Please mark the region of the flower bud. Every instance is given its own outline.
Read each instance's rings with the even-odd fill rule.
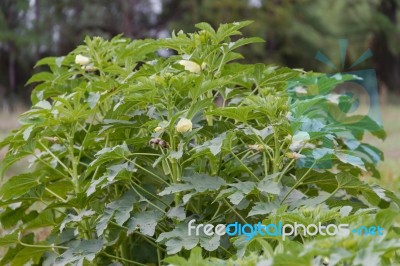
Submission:
[[[191,120],[184,118],[183,118],[177,123],[176,127],[176,130],[181,133],[186,133],[184,132],[192,131],[192,124]]]
[[[261,144],[256,144],[252,145],[248,145],[248,148],[255,151],[264,151],[265,149],[265,147]]]
[[[81,66],[83,67],[81,68],[87,72],[92,72],[96,70],[96,68],[92,65],[94,64],[91,64],[87,65]]]
[[[84,56],[80,54],[78,54],[75,58],[75,63],[84,66],[82,65],[86,65],[90,63],[90,59],[89,58]]]
[[[288,152],[290,153],[286,153],[286,157],[290,158],[291,159],[297,159],[295,160],[299,159],[307,157],[306,156],[296,152]]]
[[[201,69],[201,66],[198,64],[192,61],[188,60],[180,60],[178,63],[181,65],[183,65],[187,71],[194,73],[200,73]]]
[[[164,129],[162,127],[158,126],[153,130],[156,132],[160,132]]]

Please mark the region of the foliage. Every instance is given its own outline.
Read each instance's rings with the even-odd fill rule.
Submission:
[[[179,32],[166,39],[131,40],[120,37],[107,41],[98,37],[85,39],[85,43],[64,57],[51,57],[40,60],[35,66],[48,65],[49,71],[36,73],[27,83],[38,83],[32,94],[33,107],[20,117],[21,127],[1,143],[0,147],[8,146],[8,152],[1,166],[0,172],[5,173],[10,166],[26,157],[30,159],[30,172],[11,177],[0,190],[1,200],[0,222],[6,232],[0,239],[0,245],[9,248],[0,264],[22,265],[27,262],[43,265],[80,265],[89,263],[97,265],[159,263],[202,265],[211,264],[251,265],[264,260],[269,265],[284,265],[301,260],[302,265],[317,264],[326,257],[341,263],[363,264],[367,261],[381,261],[385,266],[398,261],[398,229],[394,225],[397,212],[378,209],[390,207],[397,208],[400,202],[394,193],[360,179],[365,172],[376,174],[375,164],[382,159],[381,151],[361,141],[368,132],[382,139],[386,136],[381,126],[368,117],[349,117],[341,114],[351,108],[350,96],[331,94],[337,84],[356,77],[336,75],[331,76],[260,64],[241,64],[236,61],[242,57],[235,49],[262,39],[237,37],[249,21],[222,25],[216,30],[206,23],[197,24],[198,32],[187,34]],[[385,236],[366,241],[365,236],[344,238],[324,236],[306,237],[293,236],[284,241],[271,237],[256,237],[251,242],[244,239],[202,235],[187,236],[187,222],[194,219],[199,223],[266,223],[273,221],[312,223],[339,223],[344,220],[354,224],[378,221],[387,230]],[[51,232],[42,239],[37,238],[42,229],[50,228]],[[204,260],[200,257],[203,249],[209,258]]]
[[[254,46],[241,50],[248,62],[259,62],[272,63],[321,71],[332,71],[331,67],[312,59],[318,51],[323,51],[337,66],[341,65],[337,39],[347,38],[350,44],[344,66],[346,70],[367,48],[371,48],[374,55],[372,63],[365,64],[362,68],[374,68],[377,72],[378,78],[392,91],[400,87],[398,76],[400,50],[398,45],[399,27],[399,19],[395,17],[399,10],[398,0],[380,0],[358,1],[337,0],[332,2],[307,0],[281,0],[277,1],[257,0],[238,1],[222,0],[216,1],[212,0],[192,1],[166,0],[151,1],[143,0],[117,0],[111,1],[103,0],[89,1],[67,0],[43,0],[31,1],[1,0],[0,5],[0,70],[0,105],[6,105],[15,95],[25,99],[29,97],[31,87],[23,89],[23,82],[33,74],[32,67],[39,58],[51,55],[63,55],[76,47],[86,35],[107,38],[121,33],[130,38],[138,38],[168,36],[171,29],[192,32],[194,24],[200,21],[208,21],[213,27],[226,22],[252,19],[256,23],[245,29],[246,35],[259,36],[269,40],[265,45]],[[8,101],[1,101],[4,96]]]

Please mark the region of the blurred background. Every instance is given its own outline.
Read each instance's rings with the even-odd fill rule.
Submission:
[[[399,108],[400,97],[400,0],[230,0],[57,0],[0,0],[0,140],[12,129],[18,126],[17,115],[30,106],[29,96],[32,88],[23,84],[35,71],[33,67],[36,61],[47,56],[60,56],[68,53],[81,43],[86,35],[110,38],[120,33],[129,38],[162,38],[170,36],[171,30],[189,32],[193,31],[195,23],[205,21],[216,27],[221,23],[251,19],[255,22],[243,31],[246,36],[259,36],[267,41],[263,44],[256,44],[249,46],[242,51],[245,55],[248,62],[261,62],[330,73],[348,71],[350,66],[369,48],[373,52],[373,56],[350,70],[365,69],[375,69],[377,73],[383,122],[388,132],[388,139],[383,143],[374,143],[384,150],[387,159],[382,168],[386,185],[391,186],[400,173],[400,144],[398,140],[400,132]],[[341,60],[338,39],[347,39],[349,44],[346,56]],[[337,68],[336,69],[315,59],[318,50],[326,55]]]

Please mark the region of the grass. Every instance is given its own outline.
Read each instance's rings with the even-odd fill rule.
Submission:
[[[391,103],[381,106],[382,122],[387,133],[387,138],[383,141],[377,140],[376,138],[368,137],[367,140],[371,144],[376,146],[384,152],[384,162],[379,163],[378,167],[381,173],[382,179],[380,183],[384,186],[392,190],[400,191],[400,187],[400,117],[400,99],[398,103]]]

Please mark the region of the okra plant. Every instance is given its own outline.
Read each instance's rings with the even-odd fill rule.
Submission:
[[[198,33],[173,32],[171,38],[132,40],[118,36],[110,40],[87,37],[84,43],[66,56],[44,58],[35,65],[41,69],[27,82],[37,85],[32,93],[32,108],[20,116],[21,127],[2,141],[0,147],[9,147],[1,166],[2,176],[14,163],[27,159],[26,172],[6,179],[0,190],[0,222],[2,230],[0,245],[5,249],[0,265],[227,265],[255,265],[262,262],[272,265],[325,265],[329,259],[332,265],[379,265],[367,263],[382,262],[385,266],[399,261],[398,229],[395,222],[400,202],[395,193],[378,186],[366,176],[380,177],[375,165],[383,158],[382,152],[363,141],[364,133],[370,133],[383,140],[385,133],[381,126],[368,117],[346,117],[338,120],[333,109],[349,110],[352,104],[347,95],[335,95],[332,90],[339,84],[357,77],[349,75],[328,75],[262,64],[244,64],[240,52],[247,45],[264,41],[259,38],[243,38],[239,30],[251,22],[245,21],[222,25],[216,30],[206,23],[197,23]],[[247,241],[244,236],[188,234],[188,222],[194,219],[196,224],[267,223],[272,221],[311,223],[379,224],[385,228],[384,236],[290,236],[284,241],[278,237],[257,236]]]

